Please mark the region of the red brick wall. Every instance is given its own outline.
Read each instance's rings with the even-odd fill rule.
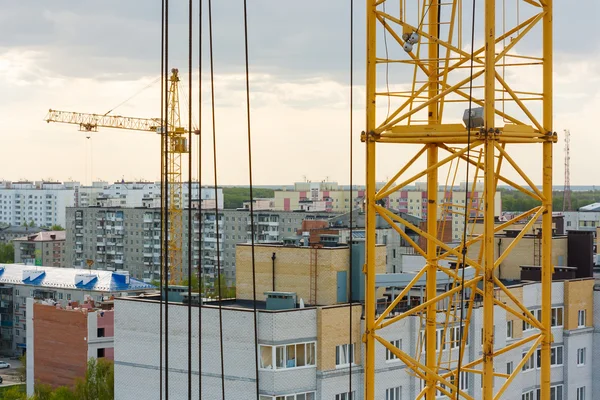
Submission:
[[[33,318],[34,330],[34,371],[35,381],[54,386],[73,385],[77,377],[85,377],[88,347],[86,339],[88,334],[87,323],[87,315],[81,312],[61,310],[51,306],[34,304],[34,314]]]

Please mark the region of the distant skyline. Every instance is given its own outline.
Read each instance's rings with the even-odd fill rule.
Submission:
[[[46,124],[43,119],[48,108],[103,114],[148,85],[147,89],[113,111],[115,115],[159,117],[159,85],[155,83],[160,69],[160,2],[106,0],[102,3],[34,0],[26,2],[5,2],[0,20],[0,118],[3,124],[0,180],[43,179],[89,181],[99,178],[110,182],[120,180],[159,180],[159,141],[157,135],[108,129],[87,136],[72,125]],[[287,3],[267,0],[249,3],[250,58],[254,181],[257,185],[290,183],[303,180],[349,182],[348,2],[340,0]],[[555,2],[555,52],[554,129],[561,134],[566,127],[571,130],[571,186],[600,183],[591,166],[600,147],[600,135],[595,134],[595,119],[600,103],[600,43],[595,38],[595,19],[600,13],[600,5],[592,0],[579,0],[576,8],[566,2]],[[248,183],[241,1],[214,3],[216,116],[219,185],[242,185]],[[355,70],[353,144],[354,148],[353,181],[364,185],[364,147],[359,139],[364,120],[364,2],[355,2]],[[184,5],[173,3],[170,65],[180,67],[183,80],[187,80],[187,26]],[[390,148],[380,151],[388,162],[378,165],[377,180],[382,181],[394,175],[401,163],[411,157],[414,147]],[[209,118],[203,118],[203,182],[212,183],[212,144]],[[540,155],[520,148],[512,154],[528,170],[534,182],[541,182]],[[562,134],[555,147],[554,184],[559,187],[564,182]],[[203,76],[203,116],[210,116],[208,75]],[[391,74],[390,78],[393,85],[408,85],[410,77]],[[394,157],[399,165],[388,163]]]

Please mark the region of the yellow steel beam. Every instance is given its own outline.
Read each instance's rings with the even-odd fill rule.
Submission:
[[[366,207],[367,211],[366,220],[366,240],[365,289],[365,333],[364,337],[365,347],[365,370],[364,399],[375,399],[375,350],[374,329],[376,305],[375,286],[375,257],[376,235],[375,226],[376,222],[375,201],[376,185],[375,172],[376,166],[375,159],[376,143],[373,137],[373,132],[376,126],[376,24],[376,0],[367,0],[366,21],[367,48],[366,61],[366,129],[365,133],[366,147]]]
[[[542,269],[541,273],[542,289],[542,319],[543,331],[541,350],[541,398],[550,399],[551,362],[550,358],[552,337],[551,328],[551,296],[553,267],[552,262],[552,193],[553,149],[551,142],[547,142],[543,145],[543,186],[542,190],[545,198],[543,204],[546,209],[542,217]],[[543,44],[542,48],[544,60],[543,69],[543,93],[544,99],[543,103],[542,120],[544,130],[550,134],[553,130],[553,99],[552,72],[553,74],[552,26],[553,22],[552,5],[553,0],[543,0],[543,6],[545,13],[542,26]]]

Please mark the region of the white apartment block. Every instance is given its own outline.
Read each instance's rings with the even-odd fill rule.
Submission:
[[[76,204],[76,196],[79,184],[75,182],[14,182],[2,181],[0,185],[0,223],[11,225],[20,225],[33,223],[40,227],[49,227],[53,225],[59,225],[64,226],[66,222],[66,208]]]
[[[223,335],[224,379],[226,397],[238,400],[255,400],[255,363],[258,356],[259,400],[299,399],[310,400],[363,400],[364,348],[360,338],[364,329],[361,304],[353,305],[353,340],[348,340],[350,304],[344,303],[313,307],[272,310],[261,309],[257,312],[258,344],[254,342],[254,318],[251,304],[239,302],[224,303],[222,310],[223,331],[219,332],[219,309],[215,303],[202,306],[202,330],[198,332],[199,309],[195,305],[192,311],[192,393],[195,398],[199,398],[198,375],[198,347],[202,349],[202,398],[213,399],[220,398],[222,380],[219,337]],[[594,312],[600,292],[593,290],[593,279],[553,282],[553,302],[551,374],[552,400],[588,400],[600,398],[598,358],[600,341],[594,327],[600,322]],[[122,298],[115,302],[115,398],[157,398],[159,390],[159,325],[155,317],[159,312],[158,300],[135,298]],[[375,399],[415,399],[423,385],[406,366],[379,344],[376,349]],[[184,398],[187,392],[187,318],[187,307],[172,303],[170,307],[169,344],[169,394],[174,398]],[[395,344],[408,354],[423,359],[420,342],[420,318],[409,315],[403,323],[392,324],[378,332],[380,336]],[[507,399],[538,400],[540,384],[539,352],[534,352],[502,397]],[[538,332],[498,306],[494,308],[495,342],[498,348],[513,344]],[[464,364],[482,357],[482,307],[476,307],[469,328]],[[509,288],[536,316],[541,306],[541,285],[537,283],[523,283]],[[514,371],[529,347],[524,345],[495,358],[495,371],[504,374]],[[475,399],[481,398],[481,377],[477,374],[464,374],[460,387]],[[457,351],[449,338],[459,326],[451,326],[446,331],[448,345],[440,345],[443,357],[455,358]],[[495,388],[499,389],[506,378],[500,376],[495,379]],[[349,391],[349,367],[352,363],[352,387]],[[447,398],[440,391],[438,399]]]

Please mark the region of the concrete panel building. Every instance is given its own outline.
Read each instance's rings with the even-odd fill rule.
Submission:
[[[140,207],[133,208],[121,207],[75,207],[67,209],[67,228],[65,266],[85,267],[87,259],[94,261],[93,268],[112,271],[127,270],[136,278],[149,282],[154,279],[159,279],[161,238],[160,209]],[[195,208],[193,214],[193,244],[192,248],[194,268],[201,262],[207,287],[211,287],[216,276],[218,262],[228,286],[235,286],[235,248],[238,243],[248,243],[251,239],[251,225],[249,210],[222,210],[218,212],[218,220],[214,210],[203,210],[201,216]],[[286,236],[295,236],[304,219],[328,219],[332,214],[324,213],[282,212],[260,210],[255,213],[255,243],[279,242]],[[184,275],[187,275],[188,247],[183,245],[183,263]],[[186,210],[183,214],[183,226],[187,227],[189,214]],[[188,242],[188,231],[184,229],[183,244]],[[217,223],[219,228],[219,234],[217,239]],[[219,244],[219,252],[217,252],[217,240]]]
[[[192,354],[192,395],[197,398],[201,392],[198,386],[198,347],[202,355],[202,398],[220,398],[223,384],[227,398],[255,400],[256,378],[259,384],[259,400],[302,399],[322,400],[341,399],[363,400],[364,347],[361,340],[364,325],[361,317],[363,310],[361,303],[337,302],[337,296],[321,296],[324,302],[335,297],[336,303],[299,308],[297,300],[288,308],[270,308],[268,297],[293,292],[301,299],[307,283],[301,279],[294,281],[288,279],[276,292],[268,291],[257,305],[258,341],[254,342],[254,315],[251,301],[240,299],[222,302],[220,311],[217,303],[207,303],[192,310],[192,351],[188,353],[187,334],[187,307],[181,304],[170,303],[169,350],[169,393],[173,398],[185,397],[187,392],[187,355]],[[588,356],[594,352],[594,304],[600,293],[594,290],[593,278],[553,282],[552,332],[554,336],[551,385],[557,399],[576,399],[577,393],[584,391],[588,399],[598,398],[593,385],[594,361]],[[146,298],[124,298],[116,300],[115,349],[115,398],[156,397],[159,391],[158,323],[148,318],[159,313],[159,299]],[[376,399],[417,398],[423,383],[409,372],[404,364],[382,346],[376,346]],[[393,324],[379,331],[379,335],[414,357],[423,359],[422,322],[418,316],[407,316],[402,324]],[[524,338],[535,335],[538,331],[498,306],[494,308],[495,342],[501,347],[517,343]],[[503,396],[508,399],[535,399],[540,383],[538,353],[534,352]],[[464,364],[482,357],[482,307],[474,306],[472,319],[467,332],[467,343]],[[541,284],[536,282],[524,282],[510,287],[511,291],[535,316],[541,308]],[[510,373],[518,366],[528,346],[524,344],[495,358],[495,369],[498,374]],[[257,251],[257,292],[261,293],[269,284],[268,275],[270,246],[258,246]],[[445,330],[438,328],[442,359],[456,359],[457,349],[452,340],[459,326],[454,323]],[[302,277],[310,270],[309,261],[300,266],[296,260],[307,258],[299,252],[310,249],[291,249],[287,256],[290,271],[282,270],[283,277],[293,269]],[[469,373],[461,378],[461,388],[474,398],[481,398],[481,375]],[[238,246],[240,272],[248,270],[248,246]],[[237,283],[243,296],[247,296],[248,284]],[[322,289],[337,292],[338,285],[327,284]],[[506,378],[498,375],[494,385],[499,388]],[[352,368],[352,388],[349,387],[350,364]],[[497,292],[508,306],[511,300]],[[222,312],[222,330],[219,329],[219,312]],[[223,340],[222,355],[225,363],[221,366],[221,336]],[[198,321],[200,311],[202,315],[201,332]],[[254,373],[258,361],[258,375]]]

